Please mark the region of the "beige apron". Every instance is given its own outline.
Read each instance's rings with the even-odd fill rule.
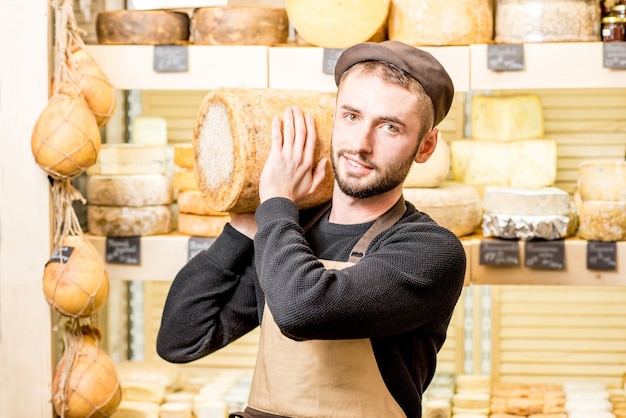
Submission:
[[[258,355],[248,403],[249,408],[282,416],[304,418],[359,417],[392,418],[406,416],[388,390],[379,371],[373,351],[370,339],[295,341],[283,336],[266,304],[264,311]],[[374,223],[353,249],[349,262],[321,260],[327,269],[341,269],[355,264],[364,253],[373,237],[399,220],[407,209],[402,198],[397,204]],[[323,210],[305,229],[317,220],[327,210]]]

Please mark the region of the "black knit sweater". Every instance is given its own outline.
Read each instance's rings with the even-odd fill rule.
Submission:
[[[382,376],[390,392],[409,417],[421,417],[421,395],[432,379],[436,366],[436,356],[445,340],[447,327],[463,286],[466,262],[464,250],[458,238],[407,202],[407,211],[398,223],[375,237],[361,261],[354,266],[341,270],[325,269],[319,259],[347,261],[351,249],[372,223],[348,225],[331,224],[325,215],[304,235],[302,227],[313,215],[314,210],[299,212],[294,203],[286,199],[274,198],[263,203],[256,211],[258,230],[254,242],[228,225],[212,245],[189,261],[175,277],[167,297],[157,341],[157,351],[163,359],[176,363],[184,363],[206,356],[251,331],[261,323],[264,302],[268,304],[278,326],[285,335],[296,340],[369,338]]]

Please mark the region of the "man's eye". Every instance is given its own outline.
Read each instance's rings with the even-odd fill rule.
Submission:
[[[356,115],[352,114],[347,114],[345,117],[346,120],[351,121],[355,121],[357,119]]]
[[[397,127],[393,125],[388,124],[384,126],[384,128],[385,130],[391,133],[398,133],[398,131]]]

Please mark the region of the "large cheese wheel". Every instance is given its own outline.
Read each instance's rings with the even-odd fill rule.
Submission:
[[[98,14],[96,20],[96,31],[99,44],[113,45],[134,44],[154,45],[184,43],[188,41],[190,21],[188,14],[182,12],[158,10],[115,10],[113,11],[103,11]]]
[[[412,188],[413,187],[436,187],[444,181],[448,175],[450,170],[450,149],[448,144],[439,136],[435,150],[429,159],[423,163],[414,163],[411,168],[404,182],[404,187]]]
[[[172,183],[169,177],[163,174],[140,174],[136,175],[121,175],[117,176],[97,175],[88,176],[87,183],[87,200],[89,204],[111,206],[136,206],[163,205],[172,203],[173,197]]]
[[[170,205],[145,206],[141,207],[88,205],[87,213],[88,227],[89,233],[99,236],[116,237],[143,236],[165,234],[170,232],[172,215]]]
[[[388,20],[388,39],[401,41],[413,45],[464,45],[489,42],[493,36],[493,12],[491,8],[491,0],[392,0]]]
[[[367,41],[377,33],[387,20],[390,0],[286,0],[286,7],[289,19],[297,32],[310,43],[317,46],[327,48],[346,48],[356,43]]]
[[[257,7],[215,6],[216,7],[202,7],[195,9],[191,22],[191,39],[194,44],[225,45],[269,45],[286,43],[289,35],[289,21],[285,8]]]
[[[440,225],[450,230],[457,236],[464,236],[474,233],[481,224],[482,216],[482,203],[480,195],[474,187],[456,182],[450,181],[443,181],[438,188],[404,188],[403,193],[406,200],[414,204],[418,210],[426,213]]]
[[[194,129],[194,150],[195,162],[194,167],[199,188],[211,209],[222,212],[253,212],[259,204],[258,184],[261,172],[271,147],[271,133],[272,119],[283,114],[284,109],[289,106],[298,105],[304,113],[311,114],[315,118],[317,138],[314,158],[317,162],[323,157],[330,157],[330,141],[335,100],[334,94],[322,92],[272,89],[218,88],[206,95],[201,105]],[[330,162],[326,167],[326,177],[315,193],[299,203],[300,207],[305,208],[315,206],[330,200],[334,179]]]
[[[217,237],[222,231],[225,225],[230,221],[230,217],[228,216],[197,215],[184,213],[178,213],[178,232],[187,235],[209,237]]]
[[[471,102],[471,128],[472,138],[476,140],[486,140],[507,141],[540,138],[544,136],[544,126],[543,109],[539,96],[532,94],[518,94],[497,96],[479,95],[473,96]]]
[[[622,160],[588,160],[580,163],[578,171],[578,192],[582,200],[615,201],[626,201],[626,162]]]

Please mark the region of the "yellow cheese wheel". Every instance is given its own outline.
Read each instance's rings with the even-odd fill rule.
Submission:
[[[120,144],[103,144],[98,154],[96,163],[87,169],[87,175],[124,175],[158,173],[166,173],[170,170],[170,166],[172,161],[172,151],[171,147],[160,145],[137,144],[122,143]]]
[[[507,141],[540,138],[544,136],[544,121],[542,104],[538,95],[530,94],[518,94],[516,95],[504,95],[500,96],[478,95],[472,97],[471,104],[471,128],[472,138],[476,140],[484,140]]]
[[[226,216],[228,212],[219,212],[214,210],[209,207],[199,190],[183,190],[178,194],[177,203],[179,212],[184,213],[199,215]]]
[[[442,139],[440,135],[434,152],[428,160],[424,163],[414,163],[405,180],[404,187],[436,187],[444,181],[448,175],[450,170],[450,146]]]
[[[198,190],[198,184],[196,179],[196,175],[193,169],[189,168],[185,168],[183,169],[178,169],[174,172],[173,179],[173,186],[174,190],[179,191]]]
[[[286,0],[286,8],[289,20],[300,35],[313,45],[326,48],[346,48],[356,43],[367,41],[384,25],[387,20],[390,0]]]
[[[212,237],[217,237],[222,231],[224,227],[230,220],[230,216],[193,215],[195,214],[178,213],[178,231],[183,234],[195,236]]]
[[[582,200],[613,201],[626,201],[626,162],[622,160],[590,160],[581,162],[579,166],[577,182],[578,186],[578,192]]]
[[[167,44],[186,43],[189,38],[190,19],[187,13],[161,10],[110,10],[98,13],[96,20],[96,30],[99,43],[110,45],[137,44],[154,45]]]
[[[193,143],[185,143],[183,144],[178,144],[174,145],[174,165],[181,168],[193,169],[194,165],[194,160]]]
[[[587,240],[604,241],[622,241],[626,240],[626,201],[595,201],[589,200],[580,202],[578,206],[579,218],[578,236],[583,239]]]
[[[259,7],[217,6],[213,7],[202,7],[195,9],[191,22],[191,39],[194,44],[225,45],[269,45],[286,43],[289,35],[289,23],[287,13],[284,8]]]

